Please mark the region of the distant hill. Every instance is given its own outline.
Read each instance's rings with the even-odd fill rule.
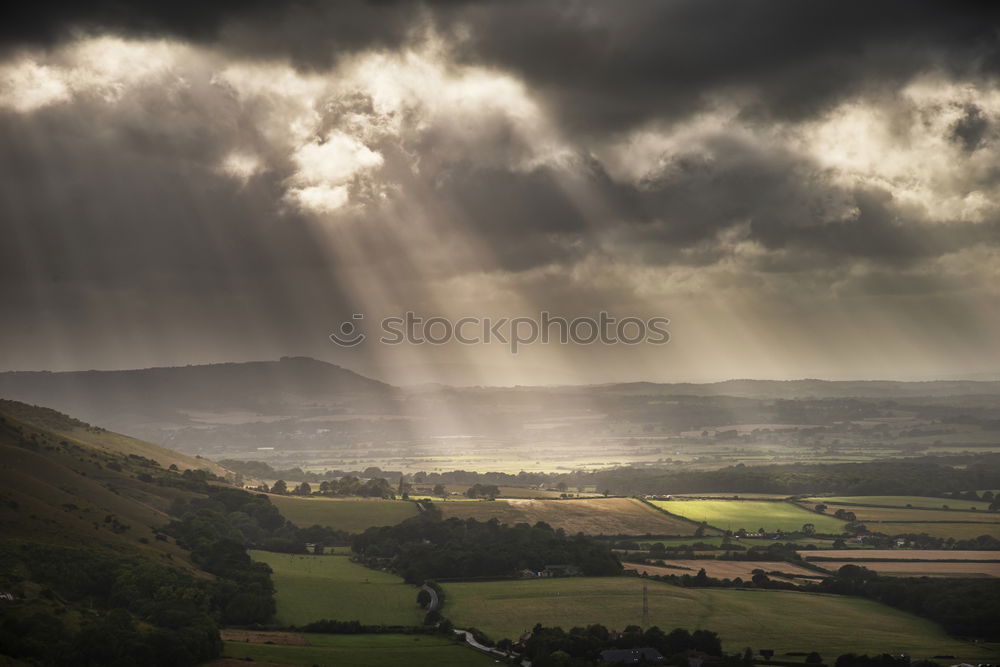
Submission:
[[[113,371],[46,372],[0,372],[0,396],[25,402],[47,405],[127,434],[188,451],[200,451],[185,438],[176,436],[185,428],[202,429],[198,414],[210,414],[222,424],[241,423],[241,415],[299,416],[311,410],[324,413],[391,412],[395,391],[393,387],[332,364],[305,357],[284,357],[277,361],[215,364]],[[233,436],[234,440],[246,439],[244,434]],[[199,434],[192,432],[192,439],[197,443]]]
[[[933,381],[836,381],[813,379],[789,380],[769,380],[735,379],[712,383],[654,383],[648,382],[620,383],[592,386],[592,390],[598,393],[615,393],[641,395],[729,396],[746,398],[769,399],[881,398],[890,399],[917,397],[971,396],[982,395],[1000,395],[1000,381],[943,380]]]
[[[736,424],[788,424],[829,425],[835,422],[885,416],[890,408],[925,419],[973,422],[989,426],[1000,421],[1000,381],[931,381],[927,382],[795,380],[785,381],[738,379],[715,383],[648,383],[539,387],[452,387],[443,385],[397,388],[330,363],[303,357],[286,357],[279,360],[116,371],[0,373],[0,396],[49,406],[144,441],[212,459],[269,460],[277,469],[305,465],[342,469],[370,465],[392,465],[412,455],[453,457],[489,447],[488,440],[510,443],[544,441],[547,455],[562,447],[562,459],[572,459],[584,444],[594,439],[651,434],[663,436]],[[474,438],[458,450],[454,436]],[[889,400],[900,404],[894,408],[878,405]]]
[[[0,395],[23,401],[43,404],[70,411],[87,419],[90,414],[104,412],[108,403],[113,403],[119,413],[130,411],[145,414],[185,407],[210,410],[224,408],[242,409],[264,408],[301,400],[315,400],[346,395],[365,396],[383,396],[392,392],[392,387],[335,365],[304,357],[284,357],[277,361],[231,363],[110,371],[44,372],[24,371],[0,373]]]

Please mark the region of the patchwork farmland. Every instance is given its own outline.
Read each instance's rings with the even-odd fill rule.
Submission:
[[[572,535],[578,532],[593,535],[666,535],[689,536],[697,531],[699,525],[661,512],[639,500],[630,498],[592,498],[586,499],[552,500],[516,499],[489,501],[474,503],[442,503],[436,504],[445,517],[472,518],[483,521],[497,518],[501,523],[512,525],[522,522],[532,524],[542,521],[557,529],[561,528]],[[709,535],[717,532],[708,530]]]

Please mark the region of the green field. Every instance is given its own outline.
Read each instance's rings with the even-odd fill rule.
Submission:
[[[370,569],[351,562],[344,556],[329,556],[297,555],[258,551],[251,551],[253,560],[267,563],[273,570],[277,607],[276,619],[279,624],[300,626],[320,619],[343,620],[359,620],[362,624],[405,625],[419,625],[425,613],[416,605],[417,588],[404,583],[402,579],[392,574]]]
[[[347,665],[354,667],[471,667],[494,664],[494,659],[447,638],[423,635],[306,635],[311,646],[297,646],[262,644],[226,641],[223,655],[229,658],[292,665],[320,666]]]
[[[500,500],[475,503],[440,503],[436,506],[443,512],[444,517],[473,518],[484,521],[494,518],[510,526],[522,522],[532,524],[542,521],[557,529],[561,528],[571,535],[580,532],[593,535],[693,535],[698,526],[686,521],[664,514],[634,498],[589,498],[562,500]]]
[[[327,526],[353,533],[360,533],[370,527],[394,525],[417,514],[418,510],[414,502],[361,498],[335,498],[268,495],[271,502],[276,505],[284,516],[300,527],[315,525]]]
[[[987,509],[989,502],[915,496],[841,496],[837,497],[819,497],[807,498],[802,501],[810,504],[823,503],[835,506],[827,511],[831,513],[837,509],[836,505],[849,505],[895,507],[904,508],[908,506],[921,509],[941,509],[945,506],[953,510]]]
[[[831,534],[840,534],[843,530],[844,522],[831,516],[826,516],[811,512],[789,502],[738,500],[672,500],[668,501],[650,501],[655,505],[675,514],[699,522],[703,521],[719,529],[736,531],[741,528],[751,532],[763,527],[767,531],[799,531],[805,523],[813,523],[818,533]]]
[[[818,651],[828,661],[845,652],[876,654],[887,652],[907,652],[916,658],[948,653],[962,659],[996,661],[997,653],[948,636],[934,623],[866,599],[785,591],[682,588],[639,578],[607,577],[444,584],[447,597],[443,613],[459,627],[475,626],[494,639],[505,637],[515,638],[538,622],[568,628],[597,622],[618,631],[630,624],[641,624],[642,586],[649,584],[649,623],[667,631],[677,627],[712,630],[720,634],[725,651],[736,652],[746,647],[774,649],[779,654],[794,651]]]

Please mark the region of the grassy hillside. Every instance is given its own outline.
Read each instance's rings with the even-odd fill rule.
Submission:
[[[425,615],[416,602],[418,589],[405,583],[397,576],[358,565],[339,555],[296,555],[254,551],[252,555],[255,560],[267,563],[272,569],[276,590],[277,612],[276,619],[279,624],[300,626],[322,619],[347,621],[356,620],[369,625],[419,625]]]
[[[156,539],[160,529],[170,521],[166,511],[175,500],[195,496],[177,485],[155,483],[157,479],[183,479],[182,470],[170,470],[149,455],[157,455],[165,460],[196,467],[200,461],[177,453],[167,457],[168,450],[92,427],[51,410],[0,400],[0,456],[5,463],[0,469],[0,527],[6,540],[19,540],[45,544],[102,548],[121,554],[144,555],[183,563],[187,554],[168,539]]]
[[[865,599],[786,591],[681,588],[639,578],[612,577],[445,584],[446,604],[444,612],[458,627],[475,626],[494,638],[517,637],[538,622],[548,626],[570,627],[598,623],[619,630],[630,624],[642,624],[642,587],[648,585],[649,623],[667,630],[680,626],[692,630],[701,628],[719,632],[725,651],[737,652],[746,647],[774,649],[777,653],[818,651],[827,660],[847,652],[877,654],[885,652],[908,652],[915,658],[946,654],[969,660],[996,660],[996,652],[949,637],[937,624]]]
[[[179,467],[199,461],[93,427],[51,410],[4,401],[0,408],[0,552],[0,590],[9,596],[0,607],[0,663],[6,656],[39,665],[92,664],[142,664],[157,667],[181,667],[202,663],[220,654],[217,623],[263,623],[273,614],[273,593],[268,571],[252,563],[243,546],[248,534],[270,540],[280,530],[295,532],[266,500],[227,486],[205,470]],[[167,467],[151,456],[175,463]]]
[[[418,510],[414,502],[387,500],[375,498],[336,498],[269,495],[271,502],[276,505],[284,516],[297,525],[303,527],[314,525],[329,526],[336,529],[359,534],[370,527],[394,525],[417,514]]]
[[[533,525],[541,520],[556,529],[561,528],[572,535],[578,532],[593,535],[693,535],[697,529],[697,525],[660,512],[636,499],[628,498],[590,498],[565,500],[501,500],[472,503],[436,503],[444,517],[473,518],[484,521],[496,518],[502,523],[510,525],[524,522]]]
[[[62,436],[70,441],[120,455],[136,455],[156,461],[163,469],[174,465],[179,469],[202,469],[223,477],[229,472],[217,463],[113,432],[89,424],[46,407],[37,406],[10,400],[0,399],[0,414],[12,422],[29,425],[48,433]]]

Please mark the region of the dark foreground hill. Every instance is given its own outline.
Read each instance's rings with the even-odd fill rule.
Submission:
[[[288,534],[301,541],[296,531],[265,498],[231,487],[217,474],[226,472],[217,465],[104,430],[52,410],[0,400],[0,582],[0,664],[8,657],[32,665],[195,665],[218,656],[221,648],[218,624],[267,623],[274,611],[273,590],[268,567],[252,562],[245,547]]]

